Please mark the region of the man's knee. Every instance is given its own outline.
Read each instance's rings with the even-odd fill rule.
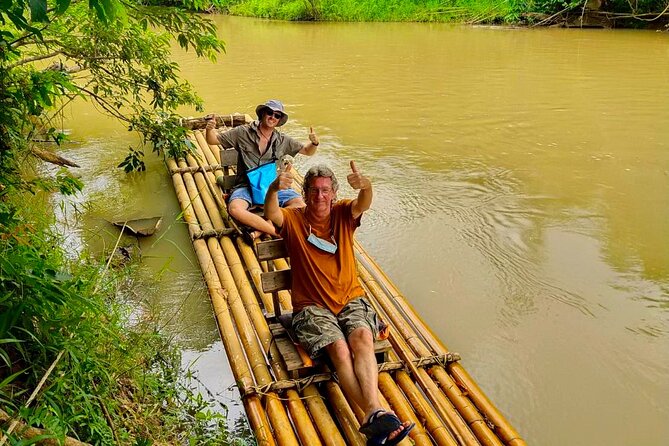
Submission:
[[[328,355],[332,360],[335,364],[339,362],[344,361],[351,357],[351,351],[347,343],[344,339],[339,339],[325,347],[326,351]]]
[[[242,213],[247,211],[249,207],[249,203],[242,199],[234,199],[228,203],[228,212],[232,217],[236,218]]]
[[[358,327],[351,332],[348,338],[348,344],[350,345],[350,349],[354,352],[361,351],[373,350],[374,342],[373,336],[372,332],[368,329],[364,327]]]

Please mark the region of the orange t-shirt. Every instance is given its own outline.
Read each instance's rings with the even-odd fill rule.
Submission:
[[[313,305],[330,309],[336,316],[350,300],[364,295],[364,291],[359,282],[357,276],[353,245],[353,233],[360,223],[360,218],[354,219],[351,212],[352,200],[343,200],[336,203],[331,210],[330,219],[321,225],[311,225],[311,231],[318,237],[331,242],[331,229],[338,246],[336,253],[331,254],[316,247],[307,241],[310,223],[305,218],[305,208],[281,208],[284,219],[280,233],[284,240],[289,254],[292,274],[292,303],[295,313],[306,306]]]

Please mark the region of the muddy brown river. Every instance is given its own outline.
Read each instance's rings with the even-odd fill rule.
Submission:
[[[316,163],[328,163],[343,179],[351,159],[372,179],[376,191],[372,208],[365,216],[357,236],[446,345],[463,356],[463,365],[531,445],[669,445],[669,70],[669,34],[644,31],[473,28],[438,24],[300,24],[214,16],[228,49],[215,65],[175,49],[173,57],[206,101],[206,112],[253,112],[256,105],[270,98],[283,99],[290,117],[284,132],[304,140],[311,125],[322,138],[317,156],[297,158],[301,171]],[[157,156],[147,155],[149,172],[125,176],[116,166],[136,139],[119,125],[99,115],[89,103],[72,106],[65,121],[74,142],[61,153],[81,164],[80,174],[88,186],[73,206],[58,209],[62,223],[71,226],[70,249],[99,252],[114,245],[118,232],[104,220],[126,217],[162,215],[165,223],[157,235],[141,240],[140,290],[130,295],[159,311],[166,331],[182,342],[186,360],[235,418],[240,411],[205,289],[167,173]],[[347,186],[340,195],[353,196]]]

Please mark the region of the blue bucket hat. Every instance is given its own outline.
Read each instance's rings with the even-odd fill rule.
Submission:
[[[281,126],[285,124],[288,120],[288,116],[285,112],[282,102],[278,100],[272,99],[263,104],[256,106],[256,113],[259,120],[267,108],[273,111],[280,111],[283,115],[279,122],[277,126]]]

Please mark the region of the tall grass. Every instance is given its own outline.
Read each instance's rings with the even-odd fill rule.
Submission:
[[[62,440],[68,435],[92,444],[231,444],[224,417],[212,411],[211,403],[192,390],[180,368],[179,352],[158,330],[151,318],[145,318],[131,326],[127,317],[132,309],[118,298],[121,284],[131,283],[128,270],[108,271],[104,262],[70,258],[59,248],[63,245],[61,236],[53,231],[53,218],[46,202],[27,192],[8,194],[8,187],[0,192],[0,409],[27,425],[45,430],[47,436]],[[32,404],[28,405],[28,398],[54,362],[55,366]],[[20,435],[12,433],[11,444],[21,444]]]
[[[221,0],[218,5],[233,15],[249,16],[287,20],[365,21],[401,22],[405,21],[422,22],[498,22],[505,21],[507,17],[512,17],[518,2],[514,0],[506,1],[482,0],[321,0]]]

